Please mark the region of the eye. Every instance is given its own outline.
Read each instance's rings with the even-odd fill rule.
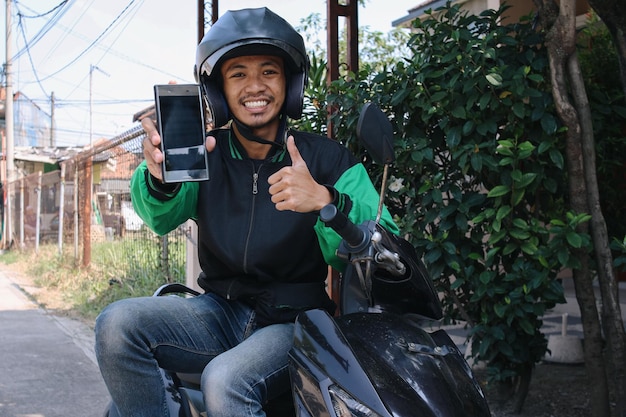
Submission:
[[[246,75],[242,72],[233,72],[229,74],[228,78],[240,78],[245,76]]]

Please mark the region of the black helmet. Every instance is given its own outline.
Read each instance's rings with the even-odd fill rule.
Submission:
[[[283,111],[289,117],[296,119],[301,117],[305,84],[308,80],[309,63],[303,39],[295,29],[285,20],[268,9],[263,8],[228,11],[214,23],[197,47],[195,73],[196,79],[201,85],[208,102],[209,110],[213,117],[213,126],[220,127],[227,123],[230,118],[228,108],[221,87],[220,65],[227,59],[248,55],[277,55],[283,57],[287,81],[285,101]]]

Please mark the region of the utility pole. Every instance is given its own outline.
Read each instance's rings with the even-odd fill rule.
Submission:
[[[6,95],[5,112],[5,120],[7,144],[6,143],[7,180],[11,181],[15,179],[14,154],[14,138],[13,97],[12,64],[13,35],[12,30],[12,10],[11,6],[12,0],[6,0],[6,59],[5,74],[6,86],[5,91]]]
[[[93,178],[93,90],[93,71],[97,70],[105,75],[110,75],[98,67],[92,64],[89,71],[89,152],[89,156],[85,162],[85,201],[83,213],[83,266],[88,266],[91,259],[91,232],[92,210]]]
[[[55,123],[55,96],[54,92],[55,91],[51,92],[51,107],[50,112],[51,116],[50,123],[50,140],[49,145],[50,147],[54,147],[56,142],[55,141],[55,133],[56,128]]]
[[[11,182],[15,179],[14,152],[14,131],[12,69],[13,39],[11,18],[12,14],[11,0],[6,0],[6,53],[5,76],[6,83],[5,90],[5,126],[6,148],[2,150],[5,152],[6,167],[6,171],[4,180],[7,187],[6,191],[7,199],[6,203],[5,226],[5,243],[7,247],[11,245],[13,231],[12,228],[12,213],[11,194],[12,186]]]
[[[85,161],[84,179],[84,194],[83,219],[83,252],[82,263],[83,267],[89,266],[91,258],[91,227],[92,215],[91,204],[93,188],[93,174],[92,172],[93,158],[92,150],[93,146],[93,107],[92,90],[94,65],[90,65],[89,76],[89,149],[88,151],[89,155]],[[78,183],[78,177],[74,180]]]

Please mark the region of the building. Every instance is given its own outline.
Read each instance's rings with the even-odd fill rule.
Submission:
[[[511,7],[504,13],[503,24],[518,22],[521,17],[528,15],[536,10],[534,3],[530,0],[455,0],[450,3],[457,4],[461,4],[463,9],[470,14],[477,15],[486,10],[493,9],[497,9],[504,3]],[[417,2],[416,6],[408,11],[408,14],[392,22],[392,26],[400,28],[409,28],[413,20],[425,17],[425,12],[429,10],[435,10],[446,5],[449,0],[423,0]],[[586,17],[585,14],[591,9],[587,0],[577,0],[577,26],[583,26]]]

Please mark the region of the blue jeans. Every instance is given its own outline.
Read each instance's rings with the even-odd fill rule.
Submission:
[[[202,389],[208,417],[249,417],[264,416],[263,403],[289,390],[289,376],[287,366],[287,355],[293,341],[293,323],[279,324],[255,329],[254,310],[244,303],[226,300],[211,293],[191,298],[170,296],[133,298],[117,301],[105,308],[96,320],[96,354],[101,372],[114,403],[123,417],[142,417],[169,416],[166,403],[166,385],[158,368],[187,373],[202,373]]]

